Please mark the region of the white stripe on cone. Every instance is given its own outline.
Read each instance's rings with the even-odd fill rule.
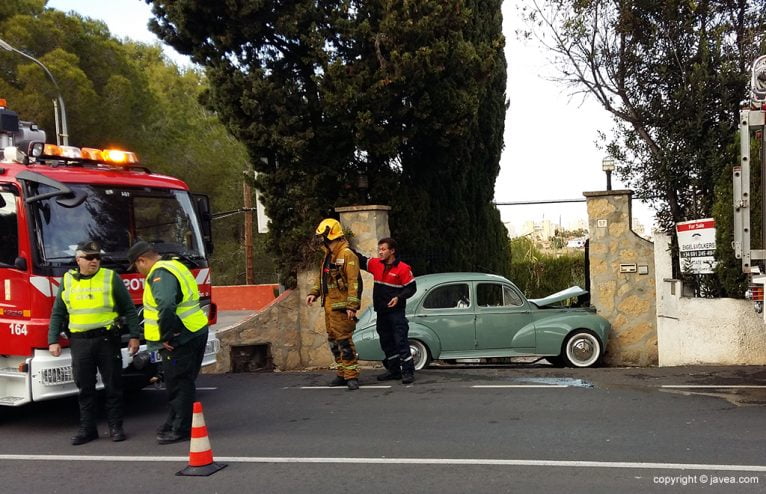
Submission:
[[[197,438],[193,437],[191,438],[190,447],[190,452],[194,453],[205,452],[211,450],[211,446],[206,432],[205,436]],[[199,427],[205,427],[204,415],[200,412],[193,414],[192,425],[192,429]]]

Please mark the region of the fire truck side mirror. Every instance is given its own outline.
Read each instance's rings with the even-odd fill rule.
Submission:
[[[193,194],[195,201],[198,217],[207,255],[212,254],[214,246],[213,244],[212,229],[212,217],[209,200],[208,196],[201,194]]]
[[[20,256],[15,258],[14,262],[14,266],[16,270],[23,271],[27,271],[27,262],[25,258]]]

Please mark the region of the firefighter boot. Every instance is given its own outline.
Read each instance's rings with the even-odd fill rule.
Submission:
[[[358,379],[353,378],[355,379],[350,379],[346,380],[346,384],[348,388],[349,391],[358,390],[359,386]]]

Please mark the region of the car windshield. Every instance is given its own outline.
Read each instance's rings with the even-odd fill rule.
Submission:
[[[205,253],[197,220],[190,196],[187,191],[149,188],[134,188],[77,184],[66,184],[77,194],[84,194],[87,200],[73,208],[66,208],[57,202],[57,196],[32,202],[39,252],[43,262],[56,263],[72,262],[77,244],[85,240],[94,240],[100,243],[104,255],[115,261],[127,260],[127,250],[138,238],[155,244],[159,253],[173,253],[188,259],[203,258]],[[30,183],[30,195],[35,195],[56,192],[52,187],[39,183]]]

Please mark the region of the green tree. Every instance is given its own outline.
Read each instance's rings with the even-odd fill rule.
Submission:
[[[42,61],[56,78],[67,106],[70,144],[100,148],[119,147],[137,152],[143,164],[153,171],[179,177],[187,183],[192,191],[210,195],[214,211],[234,210],[242,204],[242,171],[249,168],[249,160],[244,147],[226,131],[215,114],[203,108],[197,100],[208,85],[203,73],[192,69],[182,70],[164,59],[159,47],[116,40],[103,23],[50,9],[43,10],[44,2],[9,2],[15,8],[0,7],[0,37],[18,49]],[[23,119],[34,121],[47,131],[49,143],[55,141],[51,99],[57,95],[49,80],[38,66],[24,58],[3,50],[0,54],[0,94]],[[211,260],[215,283],[242,283],[244,279],[244,250],[242,246],[242,215],[217,222],[214,229],[216,250]]]
[[[660,2],[649,0],[550,0],[537,2],[526,12],[531,28],[550,48],[559,69],[560,80],[575,90],[592,96],[615,117],[615,137],[606,148],[622,163],[617,173],[636,193],[636,198],[653,201],[659,224],[670,232],[675,222],[709,216],[712,212],[715,183],[728,164],[737,159],[728,151],[737,129],[737,113],[740,101],[745,97],[749,63],[765,48],[766,4],[763,0],[676,0]]]
[[[336,206],[368,201],[392,204],[391,228],[418,273],[450,269],[478,269],[507,273],[509,262],[507,235],[491,202],[502,143],[505,77],[499,1],[321,1],[299,0],[291,3],[177,1],[150,1],[156,18],[151,27],[158,36],[205,67],[212,86],[204,101],[221,116],[229,129],[247,145],[258,172],[272,226],[269,245],[277,253],[280,269],[289,284],[291,274],[306,258],[306,240],[319,220]],[[367,178],[368,190],[359,190],[360,176]]]

